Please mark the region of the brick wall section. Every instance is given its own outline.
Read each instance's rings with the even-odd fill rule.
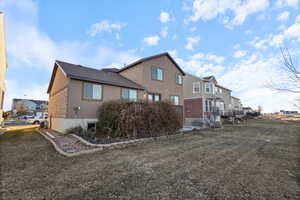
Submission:
[[[203,108],[202,98],[196,98],[194,99],[184,99],[184,114],[185,118],[202,118]]]
[[[58,118],[65,118],[67,114],[68,96],[68,89],[69,91],[68,85],[70,80],[64,75],[60,68],[57,68],[57,71],[54,79],[53,84],[49,97],[48,112],[49,118],[53,117]]]

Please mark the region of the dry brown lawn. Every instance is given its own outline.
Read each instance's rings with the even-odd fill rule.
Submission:
[[[246,125],[230,125],[222,129],[201,131],[162,141],[156,141],[117,150],[111,150],[83,155],[78,157],[68,158],[59,155],[47,141],[33,130],[11,133],[0,136],[1,185],[0,194],[3,199],[29,199],[68,199],[72,200],[83,199],[183,199],[251,199],[255,200],[266,199],[274,200],[281,199],[300,199],[300,154],[300,122],[293,122],[260,120],[250,122]]]

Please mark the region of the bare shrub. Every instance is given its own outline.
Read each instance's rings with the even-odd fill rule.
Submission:
[[[134,138],[149,137],[153,137],[163,135],[175,134],[180,127],[181,126],[180,117],[174,106],[169,102],[164,101],[160,102],[151,103],[140,101],[141,102],[118,101],[110,101],[102,104],[99,109],[98,118],[98,124],[97,133],[99,136],[120,137]]]

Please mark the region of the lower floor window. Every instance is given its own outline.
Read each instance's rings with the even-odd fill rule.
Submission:
[[[90,131],[94,131],[92,132],[96,131],[96,122],[88,122],[87,125],[87,130]]]
[[[133,101],[137,101],[137,90],[127,89],[122,89],[122,99],[125,99]]]
[[[209,100],[205,100],[205,112],[212,112],[212,101]]]
[[[171,99],[172,104],[177,105],[179,105],[179,96],[170,96],[170,101]]]
[[[161,94],[155,93],[148,93],[148,100],[153,102],[160,101],[161,101]]]

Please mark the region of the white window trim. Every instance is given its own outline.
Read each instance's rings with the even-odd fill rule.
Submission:
[[[193,93],[201,93],[201,83],[199,82],[193,82]],[[195,91],[195,89],[196,87],[194,86],[198,85],[199,91]]]

